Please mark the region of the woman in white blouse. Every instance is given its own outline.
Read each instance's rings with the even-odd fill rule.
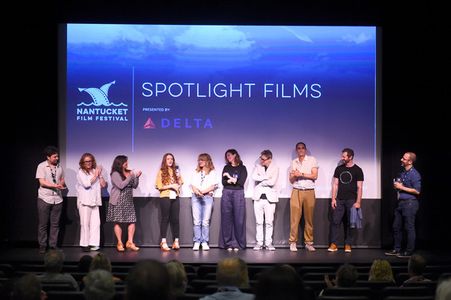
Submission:
[[[213,194],[218,185],[218,180],[212,160],[209,154],[203,153],[198,156],[198,162],[197,167],[191,177],[192,203],[192,210],[194,226],[193,227],[194,235],[193,239],[194,243],[193,250],[197,251],[200,247],[204,250],[209,250],[209,229],[210,221],[213,205]]]
[[[101,193],[101,188],[105,187],[106,183],[102,175],[102,170],[101,166],[97,166],[95,158],[91,153],[84,153],[81,157],[79,163],[80,168],[77,175],[77,183],[76,187],[77,191],[77,207],[79,211],[81,229],[80,230],[80,245],[84,251],[95,251],[99,250],[100,240],[100,217],[99,208],[102,204]]]

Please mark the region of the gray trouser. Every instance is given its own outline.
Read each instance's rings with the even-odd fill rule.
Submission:
[[[37,198],[38,218],[38,241],[40,247],[47,247],[48,224],[50,220],[50,226],[49,239],[48,243],[50,247],[56,247],[58,238],[60,217],[62,211],[63,203],[55,204],[49,204],[42,200],[43,199]]]

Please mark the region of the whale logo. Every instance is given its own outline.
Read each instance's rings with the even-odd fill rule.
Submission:
[[[111,82],[103,85],[99,88],[93,88],[95,87],[87,88],[78,88],[79,91],[88,93],[91,97],[93,101],[93,102],[89,103],[85,103],[83,102],[76,105],[78,106],[123,106],[127,107],[127,104],[123,103],[116,104],[110,101],[108,97],[108,93],[109,89],[112,85],[116,83],[116,80]]]

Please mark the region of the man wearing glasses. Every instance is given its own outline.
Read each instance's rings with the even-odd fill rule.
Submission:
[[[48,245],[52,249],[57,248],[57,240],[59,232],[59,224],[63,203],[62,190],[66,189],[63,168],[58,164],[59,158],[58,149],[53,146],[49,146],[44,149],[44,153],[46,160],[40,163],[37,168],[36,174],[36,178],[39,182],[37,205],[38,211],[38,231],[39,253],[44,254]],[[48,225],[50,221],[50,225],[49,238],[48,235]]]
[[[290,251],[297,252],[297,247],[299,224],[303,213],[305,222],[304,233],[304,238],[305,248],[309,251],[316,251],[313,245],[313,216],[316,199],[315,194],[315,181],[318,176],[318,170],[319,166],[315,157],[307,155],[307,149],[305,143],[300,142],[296,144],[296,150],[298,157],[292,161],[291,170],[289,174],[289,180],[293,187],[290,202],[290,235],[289,239],[290,247]]]
[[[255,183],[253,198],[254,202],[254,210],[256,221],[256,240],[257,242],[253,250],[261,250],[265,247],[267,250],[274,251],[275,249],[272,238],[273,232],[273,225],[276,203],[279,201],[276,188],[279,173],[279,169],[276,164],[272,162],[272,152],[269,150],[263,150],[260,156],[259,163],[256,164],[252,173],[252,178]]]

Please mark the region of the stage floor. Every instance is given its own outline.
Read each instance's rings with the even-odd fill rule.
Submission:
[[[255,251],[251,248],[235,252],[231,252],[217,248],[212,248],[208,251],[194,251],[190,248],[182,248],[177,251],[163,252],[158,248],[154,247],[148,248],[141,248],[138,252],[128,251],[120,254],[114,247],[106,247],[98,250],[108,255],[112,263],[125,263],[127,264],[146,259],[154,259],[164,262],[175,259],[187,264],[199,265],[200,264],[215,264],[220,260],[224,258],[237,256],[241,258],[249,264],[279,264],[286,263],[295,265],[310,264],[341,264],[345,263],[358,264],[369,264],[375,259],[387,259],[393,264],[407,264],[407,259],[388,256],[384,256],[385,249],[357,249],[353,248],[352,253],[345,253],[342,248],[335,252],[328,252],[326,248],[311,252],[301,248],[296,252],[290,252],[288,248],[279,248],[275,251],[269,251],[265,250]],[[38,249],[29,247],[18,247],[16,248],[4,248],[0,249],[0,262],[5,263],[43,263],[43,255],[38,253]],[[447,253],[435,251],[419,251],[415,252],[425,257],[429,264],[451,264],[451,253]],[[92,256],[96,255],[97,251],[83,252],[80,247],[65,247],[60,248],[65,254],[65,263],[77,263],[82,256],[87,254]]]

